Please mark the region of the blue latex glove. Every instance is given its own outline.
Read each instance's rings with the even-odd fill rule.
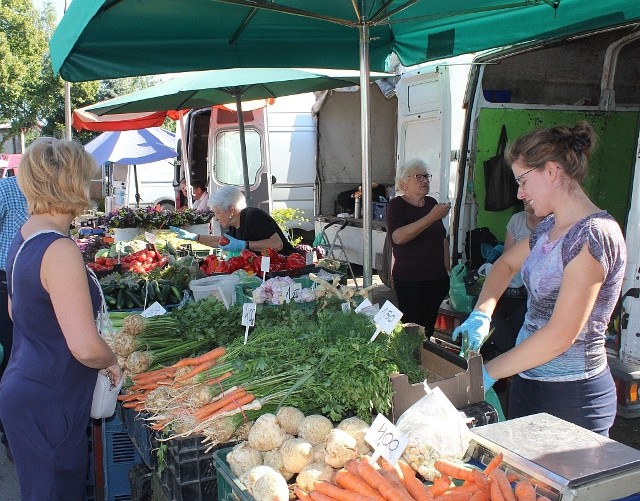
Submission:
[[[174,232],[179,238],[187,240],[196,240],[198,234],[186,231],[185,229],[172,226],[169,226],[170,230]]]
[[[459,335],[462,335],[462,349],[460,355],[464,356],[469,349],[475,352],[479,352],[481,345],[489,335],[491,318],[487,314],[474,310],[464,322],[453,331],[451,340],[456,341]]]
[[[220,247],[222,250],[232,252],[240,252],[246,248],[246,241],[237,239],[233,237],[228,234],[223,235],[229,239],[229,243],[226,245]]]
[[[484,390],[485,394],[492,388],[496,381],[496,379],[494,379],[490,376],[486,370],[486,369],[483,363],[482,369],[483,377]]]

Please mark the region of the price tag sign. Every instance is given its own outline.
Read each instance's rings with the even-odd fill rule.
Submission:
[[[165,314],[167,310],[157,301],[153,303],[141,313],[141,316],[147,318],[155,316],[159,316]]]
[[[365,435],[365,441],[371,445],[374,449],[370,462],[372,465],[381,456],[391,464],[395,465],[400,458],[406,447],[408,445],[409,439],[386,418],[380,413],[376,418]]]
[[[305,258],[305,263],[307,266],[312,265],[315,261],[315,251],[310,251],[312,252],[307,252]]]
[[[355,309],[354,311],[357,313],[359,313],[366,308],[373,305],[369,299],[365,298]]]
[[[264,283],[266,276],[266,275],[270,270],[270,257],[268,256],[262,256],[261,259],[260,271],[262,272],[262,279]]]
[[[146,240],[150,243],[154,245],[157,241],[157,235],[150,232],[146,232],[146,230],[144,234]]]
[[[403,315],[391,302],[387,300],[379,311],[374,317],[374,321],[377,327],[375,332],[369,342],[373,342],[380,332],[383,331],[387,333],[391,333]]]
[[[343,302],[345,303],[341,303],[341,306],[342,312],[349,312],[351,309],[350,303],[348,302]]]
[[[243,304],[243,309],[241,321],[241,325],[245,326],[244,344],[246,344],[248,340],[248,336],[249,328],[254,326],[255,322],[256,304],[252,302]]]
[[[302,285],[299,283],[293,283],[295,284],[291,284],[285,292],[285,298],[286,302],[289,302],[296,299],[301,291],[302,291]]]

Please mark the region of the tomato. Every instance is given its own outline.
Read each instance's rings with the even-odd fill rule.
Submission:
[[[149,264],[154,262],[154,257],[156,256],[147,255],[146,259],[146,263]]]
[[[99,265],[105,265],[106,263],[106,257],[96,257],[95,259],[95,263]]]
[[[229,244],[230,242],[230,241],[227,237],[223,236],[222,235],[219,239],[219,245],[221,246],[225,246]]]
[[[117,264],[117,259],[115,258],[111,258],[107,257],[106,259],[105,257],[105,265],[108,266],[113,266]]]

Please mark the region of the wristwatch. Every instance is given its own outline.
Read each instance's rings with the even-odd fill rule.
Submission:
[[[249,241],[247,241],[249,240],[245,241],[245,249],[248,250],[249,250]]]
[[[199,242],[200,238],[200,234],[196,234],[195,241],[198,242]]]

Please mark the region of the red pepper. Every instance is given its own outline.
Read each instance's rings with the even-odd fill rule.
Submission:
[[[231,271],[229,268],[229,263],[226,261],[220,261],[216,269],[215,270],[216,273],[231,273]]]
[[[253,261],[257,256],[253,251],[246,249],[241,251],[240,255],[242,258],[246,266],[247,264],[251,265]]]
[[[253,269],[256,274],[260,274],[261,272],[261,264],[262,258],[261,256],[257,256],[252,260],[252,265]]]
[[[234,256],[228,260],[229,269],[229,273],[244,268],[244,261],[242,257],[238,256]]]
[[[304,268],[306,265],[306,261],[304,257],[297,253],[293,253],[287,257],[286,268],[290,270],[294,270]]]

